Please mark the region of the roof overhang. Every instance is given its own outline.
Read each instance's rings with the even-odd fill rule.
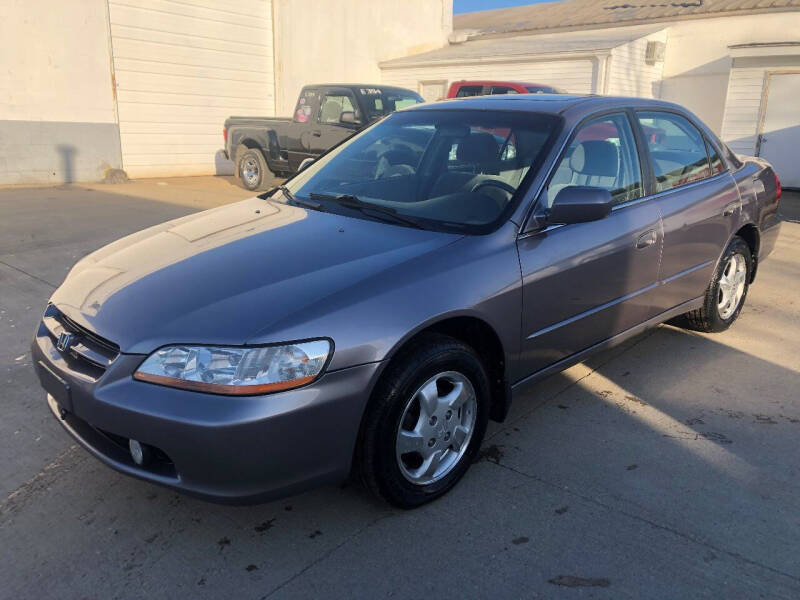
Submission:
[[[732,45],[728,47],[733,58],[758,57],[791,56],[800,55],[800,42],[790,42],[785,42],[759,43]]]
[[[428,67],[473,64],[485,64],[519,62],[529,62],[551,60],[566,60],[602,58],[609,55],[614,48],[604,48],[585,51],[569,51],[545,53],[513,54],[469,58],[465,57],[446,59],[421,59],[417,61],[405,61],[401,63],[394,61],[387,61],[379,63],[380,69],[401,69],[417,67]]]

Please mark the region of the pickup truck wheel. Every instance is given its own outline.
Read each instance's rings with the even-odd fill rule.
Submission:
[[[686,313],[674,321],[676,325],[703,332],[720,332],[726,330],[738,317],[744,304],[748,290],[753,268],[751,251],[747,243],[738,236],[731,241],[722,257],[706,291],[702,307]]]
[[[452,488],[466,472],[477,454],[487,426],[490,395],[488,377],[480,359],[470,347],[453,338],[438,334],[424,336],[400,353],[379,382],[365,415],[355,463],[363,481],[369,489],[392,504],[402,508],[414,508],[440,497]]]
[[[260,189],[266,180],[266,176],[268,169],[263,154],[257,149],[247,149],[237,153],[237,173],[242,184],[245,188],[252,191],[256,191]]]

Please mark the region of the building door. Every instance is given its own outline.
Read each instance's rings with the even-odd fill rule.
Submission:
[[[419,92],[426,102],[431,102],[443,99],[446,95],[446,90],[447,82],[442,80],[443,81],[421,81],[419,84]]]
[[[800,92],[800,73],[774,73],[770,75],[767,91],[766,105],[760,139],[759,154],[773,165],[785,187],[800,188],[800,171],[797,167],[800,150]]]

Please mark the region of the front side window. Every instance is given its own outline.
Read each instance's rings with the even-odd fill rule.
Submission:
[[[682,116],[673,113],[659,112],[638,112],[637,116],[644,130],[651,157],[656,178],[656,191],[661,192],[699,181],[712,175],[704,138],[698,129]]]
[[[474,110],[421,110],[395,113],[358,134],[322,157],[287,183],[287,188],[298,201],[308,200],[320,204],[318,209],[363,218],[394,218],[386,212],[393,212],[395,221],[412,220],[424,228],[479,232],[496,225],[516,200],[516,190],[527,185],[561,123],[561,118],[539,113],[490,112]],[[356,212],[352,206],[354,202],[360,205]]]
[[[573,186],[583,186],[598,187],[609,191],[615,204],[627,202],[643,196],[642,176],[633,134],[629,121],[623,113],[596,118],[586,123],[578,129],[560,161],[546,190],[546,207],[551,207],[557,195],[562,189]]]
[[[325,124],[339,123],[343,112],[357,112],[349,95],[345,94],[335,93],[333,94],[327,94],[324,98],[321,105],[320,112],[319,122]]]

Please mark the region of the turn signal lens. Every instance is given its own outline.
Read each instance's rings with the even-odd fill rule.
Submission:
[[[143,362],[134,374],[134,379],[161,385],[209,393],[232,395],[260,395],[298,387],[312,382],[323,370],[332,346],[327,339],[289,344],[246,348],[242,347],[222,347],[187,345],[168,346],[155,351]]]

